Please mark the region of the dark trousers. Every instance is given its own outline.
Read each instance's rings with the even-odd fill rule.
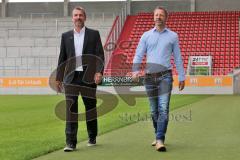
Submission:
[[[98,129],[97,128],[97,117],[96,102],[97,104],[96,97],[96,84],[92,83],[85,82],[84,79],[84,72],[74,72],[74,77],[71,84],[64,85],[65,92],[66,98],[66,126],[65,130],[66,138],[66,143],[76,145],[77,143],[78,121],[82,120],[86,120],[87,130],[89,138],[96,138]],[[85,114],[78,114],[78,96],[81,95],[85,108]]]

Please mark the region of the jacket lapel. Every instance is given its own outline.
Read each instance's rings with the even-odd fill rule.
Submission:
[[[85,52],[85,49],[87,45],[88,37],[88,28],[86,26],[85,31],[84,40],[82,54],[86,53]]]
[[[69,41],[70,39],[70,46],[71,44],[70,48],[72,52],[71,53],[72,56],[75,56],[75,52],[74,39],[74,31],[73,29],[71,33],[70,31]]]

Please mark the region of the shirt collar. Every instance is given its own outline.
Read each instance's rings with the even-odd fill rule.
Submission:
[[[81,32],[77,32],[75,29],[74,27],[74,34],[80,34],[85,33],[85,28],[86,30],[85,26],[79,31]]]
[[[158,33],[164,33],[162,32],[168,31],[167,27],[166,27],[160,32]],[[153,32],[157,31],[158,32],[156,28],[156,25],[153,29]]]

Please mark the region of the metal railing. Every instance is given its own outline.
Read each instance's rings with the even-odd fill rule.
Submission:
[[[116,48],[117,42],[121,33],[123,27],[126,19],[127,17],[127,10],[126,5],[123,9],[122,7],[122,12],[116,17],[112,27],[111,31],[110,31],[105,43],[104,47],[105,51],[105,68],[106,68],[109,62],[110,58],[111,57],[114,50]]]

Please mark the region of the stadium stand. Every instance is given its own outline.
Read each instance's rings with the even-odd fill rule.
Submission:
[[[187,69],[189,56],[212,56],[213,64],[212,75],[226,75],[232,72],[233,69],[240,66],[239,24],[240,11],[215,11],[213,12],[171,12],[168,19],[167,26],[172,30],[178,33],[179,37],[182,56],[184,63],[184,68]],[[132,62],[139,39],[144,32],[154,27],[153,17],[153,13],[140,13],[135,16],[128,16],[118,42],[117,48],[112,52],[112,56],[105,70],[105,75],[110,76],[129,75],[131,71]],[[177,72],[174,66],[173,72],[176,76]],[[125,48],[122,44],[125,43]],[[142,64],[142,69],[145,67]]]
[[[0,19],[0,73],[1,77],[4,76],[34,76],[43,76],[48,77],[51,73],[57,66],[57,61],[59,53],[59,49],[61,34],[73,28],[72,24],[71,17],[61,18],[13,18],[9,17]],[[104,19],[97,17],[94,19],[91,18],[87,19],[86,26],[99,30],[101,35],[102,41],[104,43],[107,36],[111,27],[115,17],[111,16],[105,16]]]

